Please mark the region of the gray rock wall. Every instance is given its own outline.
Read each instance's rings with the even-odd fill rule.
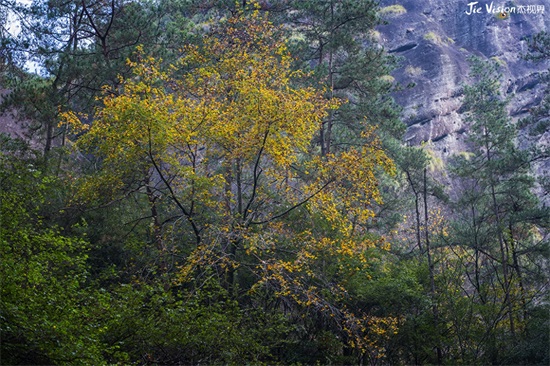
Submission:
[[[550,23],[550,0],[508,1],[493,1],[493,7],[508,6],[530,5],[543,6],[545,13],[527,14],[511,13],[503,20],[501,15],[488,13],[486,6],[490,6],[491,1],[479,1],[476,5],[481,7],[481,12],[468,15],[470,0],[383,0],[380,7],[395,10],[386,13],[387,24],[378,27],[380,41],[389,52],[401,58],[401,65],[392,76],[405,88],[393,96],[403,108],[402,119],[408,126],[405,139],[410,145],[418,145],[430,141],[433,154],[444,161],[452,155],[465,150],[469,127],[465,122],[460,109],[462,102],[462,86],[469,82],[467,57],[473,55],[495,60],[502,64],[503,79],[502,83],[503,95],[510,98],[510,113],[515,121],[525,117],[530,107],[543,97],[544,88],[539,82],[540,73],[550,68],[548,64],[536,64],[523,60],[521,56],[527,52],[526,38],[543,30],[548,31]],[[533,138],[521,132],[518,143],[524,147],[530,144],[550,145],[550,131]],[[550,159],[538,162],[534,167],[537,175],[550,176]]]
[[[402,58],[400,68],[392,75],[404,87],[414,82],[415,86],[397,93],[393,96],[403,108],[403,120],[408,126],[406,140],[415,145],[431,140],[443,156],[461,149],[461,144],[468,131],[460,113],[462,85],[467,82],[468,68],[467,57],[473,55],[495,59],[503,65],[503,92],[512,99],[510,106],[513,117],[521,117],[534,102],[541,97],[542,89],[538,83],[538,75],[549,65],[536,65],[520,58],[527,50],[525,38],[547,28],[550,23],[550,0],[534,0],[530,4],[544,5],[546,14],[512,14],[506,19],[500,19],[498,15],[486,13],[485,5],[492,3],[480,1],[477,5],[482,7],[482,13],[467,15],[469,1],[447,0],[425,1],[404,0],[396,1],[381,1],[381,7],[400,5],[405,9],[404,13],[392,12],[386,14],[389,24],[378,27],[382,44],[390,52]],[[507,4],[494,1],[493,7]]]

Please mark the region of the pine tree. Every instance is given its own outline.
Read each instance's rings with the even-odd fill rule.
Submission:
[[[352,0],[339,1],[333,0],[312,1],[291,1],[286,22],[291,26],[290,40],[292,53],[297,55],[302,69],[312,68],[317,78],[325,85],[327,98],[338,97],[347,102],[341,107],[327,116],[320,127],[318,140],[322,156],[334,151],[344,150],[358,141],[365,119],[368,124],[379,128],[378,132],[387,148],[392,137],[399,139],[404,131],[404,125],[398,120],[398,109],[389,96],[392,84],[387,78],[396,61],[387,55],[379,44],[374,35],[375,26],[379,24],[378,7],[374,1]]]
[[[535,283],[531,289],[527,289],[524,269],[533,266],[529,255],[541,251],[544,240],[537,239],[539,230],[548,226],[548,210],[541,207],[533,193],[534,179],[530,173],[529,154],[517,148],[517,131],[507,115],[507,101],[500,96],[498,65],[494,63],[486,63],[474,57],[471,61],[471,78],[476,81],[474,85],[465,87],[464,107],[468,114],[467,120],[471,123],[469,140],[471,152],[455,159],[453,168],[462,186],[461,195],[457,203],[456,215],[463,220],[456,233],[456,240],[466,245],[472,250],[475,261],[473,265],[474,272],[466,274],[481,306],[487,308],[485,319],[486,332],[491,335],[487,342],[489,361],[494,362],[505,357],[499,342],[509,342],[504,339],[516,340],[523,334],[527,312],[527,304],[532,302],[539,289]],[[497,335],[498,329],[507,328],[506,336]]]

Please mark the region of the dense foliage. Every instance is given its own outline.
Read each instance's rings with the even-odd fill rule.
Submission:
[[[404,126],[390,94],[395,88],[388,76],[396,62],[377,44],[372,32],[382,20],[375,2],[359,0],[315,0],[259,2],[207,1],[38,1],[31,6],[0,0],[0,80],[2,89],[9,89],[2,102],[3,117],[17,119],[26,138],[0,135],[0,323],[2,364],[374,364],[549,364],[548,253],[549,212],[536,195],[546,184],[534,180],[530,164],[548,153],[544,149],[520,150],[516,140],[518,126],[510,121],[500,89],[498,65],[472,59],[471,84],[464,87],[464,111],[471,127],[469,149],[442,167],[426,145],[413,148],[400,143]],[[535,136],[548,121],[546,98],[522,124]],[[532,38],[530,58],[536,62],[548,58],[546,33]],[[12,36],[5,26],[8,13],[25,20],[20,35]],[[443,167],[452,178],[452,192],[436,180]],[[23,65],[32,59],[42,75],[25,73]]]

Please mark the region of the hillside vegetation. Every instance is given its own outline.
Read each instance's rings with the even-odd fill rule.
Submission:
[[[7,365],[102,365],[106,364],[189,365],[202,364],[329,365],[493,364],[544,365],[549,363],[548,267],[550,210],[540,202],[548,190],[548,177],[533,175],[532,164],[549,156],[548,145],[518,146],[518,128],[539,137],[548,129],[548,92],[518,124],[511,119],[501,80],[499,61],[469,58],[470,84],[464,85],[461,107],[469,128],[466,148],[443,161],[429,140],[415,147],[404,142],[406,124],[392,95],[402,89],[392,74],[400,62],[380,45],[376,26],[408,13],[402,5],[382,7],[368,0],[243,1],[47,1],[26,5],[0,0],[0,86],[3,91],[0,142],[0,363]],[[548,61],[549,37],[543,32],[531,37],[525,58],[534,64]],[[17,36],[8,31],[8,15],[22,26]],[[422,77],[424,70],[408,65],[409,77]],[[39,73],[25,72],[32,61]],[[443,42],[433,32],[424,38]],[[547,73],[539,80],[548,87]]]

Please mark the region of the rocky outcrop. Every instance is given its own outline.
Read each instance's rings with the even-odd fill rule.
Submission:
[[[387,0],[380,3],[388,23],[378,28],[380,40],[389,53],[401,57],[400,67],[392,75],[404,88],[393,96],[403,108],[403,120],[408,126],[405,138],[410,144],[416,145],[432,140],[435,152],[443,158],[462,150],[468,131],[461,112],[462,85],[468,82],[468,57],[474,55],[499,62],[503,67],[503,93],[511,98],[510,111],[514,118],[519,119],[542,97],[543,89],[539,82],[540,73],[548,69],[549,65],[536,65],[521,58],[527,50],[525,38],[549,27],[550,19],[547,14],[527,14],[511,13],[506,16],[487,12],[492,2],[479,1],[476,5],[481,8],[480,13],[468,14],[470,1],[454,0],[418,1],[414,0]],[[493,1],[493,10],[508,3]],[[548,1],[540,0],[538,5],[547,5],[545,11],[550,12]],[[541,136],[542,141],[549,138]]]

